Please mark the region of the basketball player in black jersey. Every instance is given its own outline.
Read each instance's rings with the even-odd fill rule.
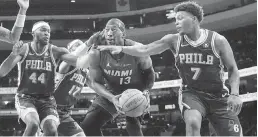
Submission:
[[[49,44],[50,34],[50,28],[49,24],[43,21],[39,21],[33,25],[32,32],[33,38],[32,42],[27,43],[23,44],[22,42],[17,43],[13,48],[12,53],[8,57],[2,64],[0,68],[0,72],[1,76],[5,76],[18,63],[19,75],[19,84],[16,96],[15,97],[16,103],[16,107],[19,117],[26,123],[26,128],[23,135],[26,136],[34,136],[40,126],[45,136],[57,136],[57,128],[59,121],[58,114],[56,108],[56,102],[54,96],[53,96],[55,84],[54,79],[55,78],[56,64],[55,60],[60,59],[67,62],[69,64],[81,68],[80,64],[81,57],[88,58],[83,54],[87,46],[81,47],[83,48],[77,48],[72,55],[66,48],[62,48]],[[83,55],[80,57],[74,56],[75,55]],[[91,43],[87,41],[87,44]]]
[[[188,2],[184,2],[176,6],[174,10],[176,13],[176,22],[175,22],[178,33],[176,34],[168,34],[161,39],[147,45],[144,45],[140,47],[138,45],[125,47],[123,46],[99,46],[99,50],[111,50],[113,54],[122,52],[130,55],[137,56],[153,55],[162,53],[164,51],[170,49],[175,56],[176,66],[179,72],[179,74],[182,80],[182,85],[180,89],[179,104],[181,107],[182,112],[186,125],[186,136],[200,136],[200,130],[203,117],[207,117],[213,126],[218,136],[238,136],[242,135],[242,129],[237,115],[241,112],[242,102],[239,96],[239,78],[238,69],[233,54],[232,50],[226,38],[216,32],[201,28],[200,24],[203,19],[203,8],[194,2],[190,1]],[[225,64],[229,75],[229,83],[231,87],[231,94],[224,85],[223,74],[223,68]]]
[[[56,72],[56,87],[54,95],[57,105],[57,109],[59,116],[60,121],[60,125],[58,127],[58,135],[61,136],[85,136],[84,132],[83,131],[76,121],[71,117],[70,112],[71,107],[76,103],[76,99],[75,96],[78,96],[85,84],[87,80],[87,70],[85,69],[78,69],[63,62],[59,65],[59,70],[57,74]],[[77,39],[78,40],[74,40],[67,45],[67,49],[71,52],[75,51],[76,47],[77,48],[84,43],[82,41]]]
[[[11,43],[15,43],[19,41],[20,37],[21,34],[24,26],[26,15],[27,10],[29,6],[29,0],[17,0],[17,2],[20,8],[14,25],[11,31],[1,26],[0,27],[0,39],[1,41],[5,41]]]
[[[116,109],[116,106],[119,106],[117,100],[120,94],[127,89],[137,89],[142,91],[146,91],[152,88],[154,81],[154,71],[152,66],[152,62],[149,56],[143,57],[135,57],[128,55],[122,53],[118,55],[114,56],[108,51],[100,52],[97,50],[90,50],[91,59],[89,63],[90,65],[89,69],[90,87],[100,96],[97,96],[88,110],[86,116],[81,125],[87,137],[88,136],[101,136],[102,134],[100,128],[107,122],[115,118],[118,114],[119,108]],[[112,19],[108,21],[103,32],[104,36],[104,40],[108,44],[121,44],[125,46],[129,46],[134,44],[131,40],[125,39],[125,25],[121,20],[117,19]],[[135,118],[126,116],[126,121],[127,125],[126,128],[130,136],[143,136],[141,129],[139,118]],[[99,43],[94,43],[97,45],[103,41],[98,41]]]

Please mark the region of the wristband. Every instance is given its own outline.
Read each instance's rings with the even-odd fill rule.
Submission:
[[[231,95],[239,97],[239,95],[235,94],[229,94]]]
[[[15,26],[18,27],[24,27],[24,26],[26,15],[24,15],[18,14],[15,22]]]

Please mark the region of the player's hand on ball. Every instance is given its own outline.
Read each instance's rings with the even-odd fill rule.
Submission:
[[[121,53],[123,48],[121,47],[123,46],[116,46],[112,45],[114,46],[106,45],[107,46],[103,45],[102,46],[98,46],[97,49],[101,50],[99,51],[104,51],[108,50],[113,54],[117,54]]]
[[[20,7],[20,8],[24,9],[28,9],[29,7],[29,0],[17,0],[17,2]]]
[[[12,50],[12,54],[16,56],[20,55],[20,54],[22,51],[23,41],[20,41],[18,42],[14,45]]]
[[[125,114],[126,113],[122,111],[122,106],[120,106],[119,102],[119,98],[123,95],[120,94],[115,96],[112,98],[112,101],[117,111],[121,114]]]
[[[229,110],[233,113],[231,114],[236,116],[241,112],[242,104],[243,103],[240,97],[235,95],[230,95],[228,98],[228,102],[227,100],[228,106],[228,110]]]

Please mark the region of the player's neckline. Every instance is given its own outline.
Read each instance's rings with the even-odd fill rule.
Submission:
[[[35,54],[38,56],[42,56],[48,49],[49,45],[48,44],[46,45],[45,46],[43,50],[44,51],[40,53],[36,52],[37,51],[33,48],[32,43],[32,41],[30,45],[30,46]]]
[[[205,29],[201,29],[201,34],[198,40],[194,41],[190,39],[187,35],[184,35],[184,38],[191,46],[196,47],[200,46],[202,44],[207,40],[208,36],[208,31]]]
[[[119,61],[123,59],[123,57],[126,55],[124,53],[119,53],[119,54],[113,55],[113,54],[109,53],[114,60]],[[120,54],[121,54],[121,55]],[[120,55],[120,56],[119,56]]]

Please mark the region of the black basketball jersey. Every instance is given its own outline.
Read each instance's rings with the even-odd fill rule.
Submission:
[[[218,54],[215,49],[214,43],[214,39],[217,33],[212,31],[207,30],[203,30],[201,35],[200,40],[197,44],[193,41],[192,41],[185,35],[179,36],[177,48],[177,52],[175,56],[176,62],[176,66],[183,83],[183,85],[187,85],[187,87],[198,90],[211,91],[220,91],[225,88],[223,76],[224,72],[223,69],[224,67]]]
[[[56,64],[53,56],[52,49],[52,45],[49,44],[41,54],[39,54],[32,48],[31,43],[27,43],[23,46],[26,46],[26,52],[23,58],[18,64],[18,68],[19,72],[18,77],[18,93],[28,94],[35,95],[51,95],[54,91],[54,81]]]
[[[85,84],[87,79],[87,70],[85,69],[80,69],[74,68],[74,69],[64,75],[61,80],[57,83],[56,82],[56,87],[54,95],[56,100],[57,105],[68,106],[70,107],[76,103],[76,99],[72,96],[69,95],[69,92],[73,92],[71,93],[77,92],[81,92],[81,91]]]
[[[123,92],[123,91],[127,89],[132,88],[140,90],[143,90],[144,86],[142,76],[142,72],[140,66],[139,68],[139,63],[137,57],[132,56],[125,54],[119,59],[115,59],[112,54],[108,51],[102,51],[100,55],[101,60],[100,63],[100,67],[103,72],[103,76],[108,89],[114,94],[119,94]]]

